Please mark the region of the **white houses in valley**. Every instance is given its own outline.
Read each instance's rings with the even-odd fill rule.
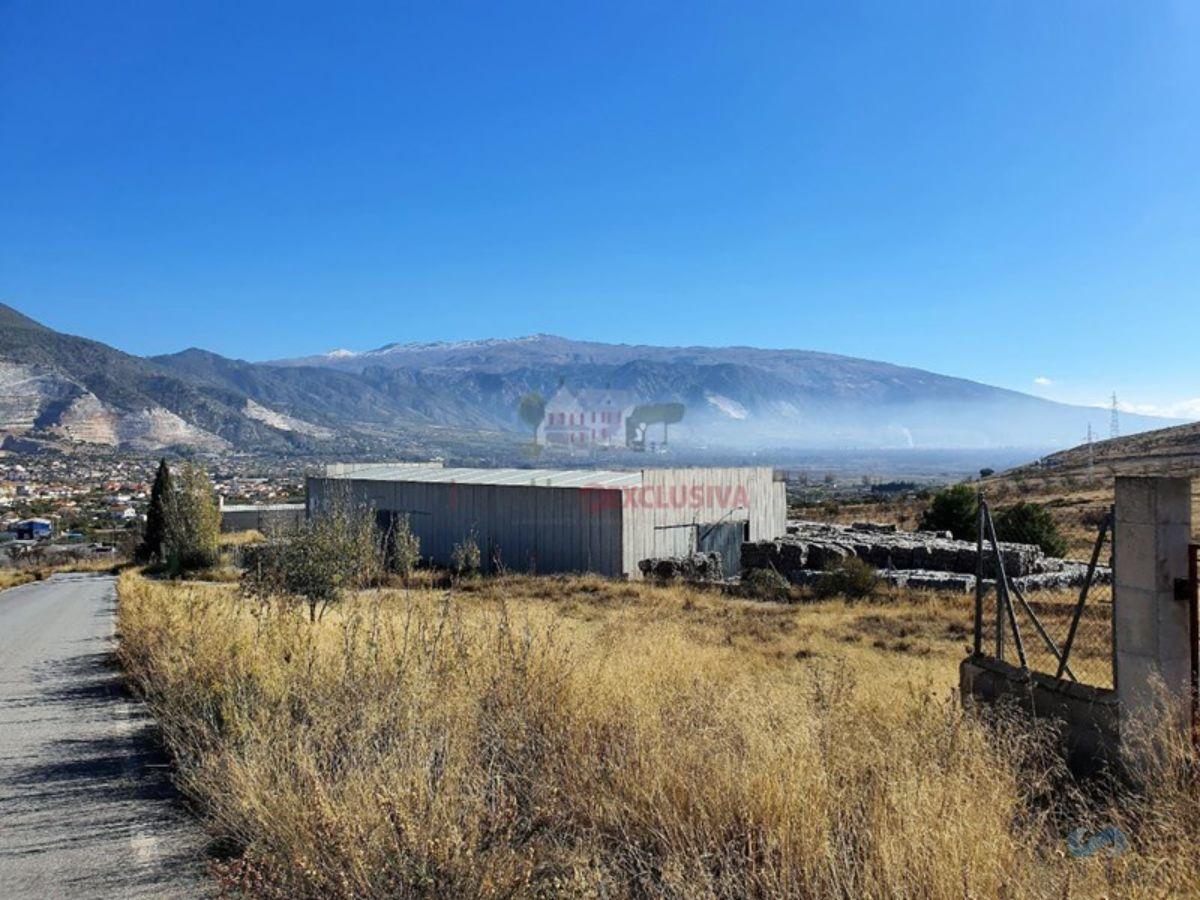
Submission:
[[[538,445],[582,449],[594,447],[620,448],[626,446],[626,421],[636,405],[628,392],[609,389],[571,389],[563,385],[547,402],[543,419],[537,430]]]

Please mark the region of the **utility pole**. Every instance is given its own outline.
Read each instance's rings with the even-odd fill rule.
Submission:
[[[1120,437],[1120,431],[1119,410],[1117,396],[1114,390],[1112,395],[1111,406],[1110,429],[1110,437],[1114,439]]]
[[[1089,483],[1094,482],[1094,432],[1091,424],[1089,420],[1086,435],[1086,440],[1088,452],[1088,475]]]

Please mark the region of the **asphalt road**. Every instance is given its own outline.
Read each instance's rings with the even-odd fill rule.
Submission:
[[[62,575],[0,593],[0,898],[196,897],[209,893],[203,866],[205,838],[171,786],[167,764],[153,741],[153,726],[143,706],[125,694],[112,654],[115,619],[114,579],[104,576]]]

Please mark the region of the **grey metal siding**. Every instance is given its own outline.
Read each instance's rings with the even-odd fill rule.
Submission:
[[[698,550],[702,552],[716,552],[720,554],[722,574],[728,578],[740,574],[741,566],[741,549],[745,534],[745,522],[723,522],[715,525],[699,527],[697,536]]]
[[[750,541],[768,539],[783,533],[786,525],[786,506],[782,482],[776,482],[771,467],[695,467],[648,469],[643,471],[643,492],[624,509],[623,545],[624,551],[623,570],[629,577],[641,577],[636,565],[642,559],[686,554],[696,549],[697,526],[728,522],[748,523]],[[694,491],[700,491],[698,503]]]
[[[473,532],[487,568],[496,554],[503,566],[513,571],[564,572],[592,571],[615,576],[622,574],[622,561],[618,552],[621,529],[620,491],[532,486],[384,481],[355,478],[310,478],[308,484],[311,511],[316,509],[330,493],[345,485],[353,502],[409,516],[410,527],[420,540],[422,556],[444,566],[449,563],[453,547]],[[595,494],[611,495],[597,503]]]
[[[486,566],[497,553],[503,566],[514,571],[562,572],[591,571],[613,576],[640,577],[636,563],[649,557],[682,555],[696,549],[697,527],[739,522],[748,530],[751,541],[774,537],[784,532],[786,515],[784,488],[769,467],[648,469],[640,473],[591,473],[538,472],[535,484],[515,480],[533,477],[520,471],[450,470],[401,481],[402,473],[393,470],[380,479],[359,476],[308,479],[310,511],[333,489],[349,490],[354,500],[379,509],[406,513],[422,545],[422,555],[440,564],[448,564],[453,545],[474,529]],[[449,480],[462,471],[466,482]],[[701,503],[693,502],[698,489]]]

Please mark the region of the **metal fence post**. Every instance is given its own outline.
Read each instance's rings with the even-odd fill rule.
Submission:
[[[1188,589],[1190,644],[1192,739],[1194,748],[1200,746],[1200,544],[1189,544]]]
[[[981,489],[977,494],[977,554],[974,620],[974,655],[982,656],[983,626],[983,595],[984,567],[983,544],[983,510],[984,496]]]
[[[990,512],[985,503],[984,507],[990,543],[995,556],[997,601],[1002,613],[998,616],[998,632],[1002,630],[1006,612],[1007,620],[1012,629],[1014,642],[1021,669],[1028,669],[1028,663],[1015,610],[1010,598],[1008,579],[1004,564],[1002,552]],[[998,658],[1004,658],[998,654]]]

